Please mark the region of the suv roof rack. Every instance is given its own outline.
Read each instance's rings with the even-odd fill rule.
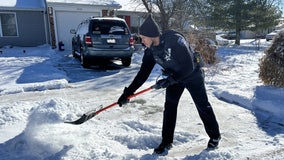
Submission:
[[[92,16],[90,17],[89,17],[85,20],[98,19],[111,19],[120,20],[124,20],[124,19],[117,17],[108,17],[96,16]]]

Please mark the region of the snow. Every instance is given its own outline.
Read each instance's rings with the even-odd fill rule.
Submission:
[[[1,0],[1,2],[0,6],[3,7],[8,7],[25,8],[45,8],[45,0]]]
[[[79,4],[94,5],[99,5],[112,7],[116,7],[120,8],[122,6],[114,0],[102,0],[104,1],[100,0],[45,0],[49,3],[70,3]]]
[[[71,56],[70,51],[59,52],[46,45],[28,48],[7,46],[0,49],[0,141],[0,159],[10,160],[19,159],[35,160],[40,159],[63,159],[74,160],[97,159],[119,159],[166,160],[243,159],[274,159],[279,160],[284,158],[284,120],[283,115],[284,89],[270,86],[264,86],[258,78],[258,66],[259,60],[263,55],[265,49],[272,43],[262,40],[259,50],[252,40],[242,40],[240,46],[235,46],[230,43],[226,46],[218,46],[218,56],[220,61],[217,65],[205,67],[207,92],[219,123],[222,136],[219,148],[213,151],[204,151],[208,138],[189,93],[184,91],[179,104],[178,116],[173,148],[162,156],[152,155],[153,148],[160,144],[162,122],[164,90],[154,90],[133,98],[130,103],[121,108],[116,106],[101,113],[82,125],[71,125],[62,122],[76,120],[85,112],[111,104],[117,100],[125,86],[129,85],[137,72],[141,63],[142,52],[134,53],[132,67],[123,68],[118,61],[107,67],[86,69],[82,68],[79,61]],[[156,78],[161,72],[157,65],[149,79],[139,90],[146,88],[154,84]]]

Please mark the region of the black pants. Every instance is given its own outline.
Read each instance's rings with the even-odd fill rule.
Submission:
[[[200,117],[205,127],[206,132],[210,138],[218,138],[220,135],[219,126],[212,108],[208,100],[208,99],[204,83],[204,78],[200,70],[195,73],[193,78],[186,80],[186,82],[177,84],[170,86],[166,89],[166,96],[163,121],[162,136],[163,139],[162,142],[167,143],[173,143],[174,132],[176,124],[177,111],[178,103],[183,92],[185,88],[189,91],[197,109]]]

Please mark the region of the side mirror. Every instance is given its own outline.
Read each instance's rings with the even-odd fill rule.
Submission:
[[[72,34],[76,34],[76,30],[75,29],[71,29],[70,32]]]

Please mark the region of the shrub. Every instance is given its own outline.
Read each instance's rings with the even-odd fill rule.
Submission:
[[[260,60],[260,65],[259,63],[260,70],[259,77],[263,82],[264,84],[268,85],[272,85],[278,87],[284,87],[284,31],[283,29],[280,33],[275,36],[270,47],[266,50],[265,49],[265,54]]]
[[[188,35],[188,39],[191,44],[193,47],[194,51],[195,51],[200,53],[203,59],[205,64],[215,64],[217,60],[216,56],[216,52],[217,48],[215,40],[216,39],[216,35],[211,33],[198,31],[196,30],[192,30],[194,31],[190,31]]]

